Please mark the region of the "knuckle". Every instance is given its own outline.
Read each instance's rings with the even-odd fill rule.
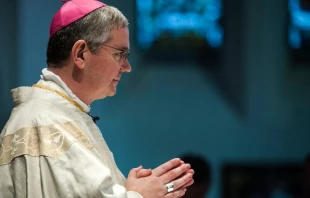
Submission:
[[[173,159],[167,162],[167,166],[168,165],[172,168],[177,166],[179,164],[179,160],[176,158],[174,159]]]
[[[172,160],[173,165],[178,165],[180,163],[180,159],[178,158],[176,158]]]
[[[189,169],[188,165],[189,166],[188,164],[183,164],[185,165],[181,165],[183,166],[181,167],[184,172],[188,170]]]
[[[169,178],[173,179],[174,178],[176,177],[176,173],[173,169],[172,171],[170,171],[167,173]]]
[[[167,164],[163,164],[161,168],[164,170],[162,171],[166,171],[165,172],[169,170],[169,168]]]

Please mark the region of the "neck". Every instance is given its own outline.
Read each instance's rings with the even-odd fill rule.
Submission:
[[[75,69],[69,66],[64,66],[61,68],[53,68],[49,67],[48,70],[59,76],[61,79],[76,96],[83,102],[88,105],[90,105],[93,101],[93,99],[89,96],[91,96],[90,91],[85,86],[84,87],[82,82],[83,80],[81,71],[77,71],[77,69]]]

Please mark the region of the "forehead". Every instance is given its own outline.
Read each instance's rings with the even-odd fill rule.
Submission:
[[[111,40],[105,44],[109,44],[121,49],[128,50],[130,46],[129,39],[129,31],[127,27],[125,28],[117,28],[112,30],[111,33]]]

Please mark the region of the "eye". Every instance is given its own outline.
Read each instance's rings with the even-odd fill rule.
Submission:
[[[128,55],[126,54],[128,53],[120,53],[119,56],[121,60],[126,60]]]
[[[120,53],[114,53],[114,57],[119,61],[122,57],[122,54]]]
[[[130,53],[131,52],[127,52],[126,55],[126,59],[129,57]]]
[[[122,57],[124,60],[128,58],[129,54],[129,52],[126,52],[122,54]]]

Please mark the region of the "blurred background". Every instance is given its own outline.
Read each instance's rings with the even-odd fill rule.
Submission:
[[[130,21],[131,54],[129,59],[133,69],[132,73],[123,76],[116,96],[93,103],[91,113],[101,118],[98,124],[110,148],[121,171],[126,175],[131,168],[142,165],[146,168],[154,168],[169,159],[187,154],[191,156],[198,156],[208,162],[210,185],[205,196],[213,198],[264,197],[306,197],[305,176],[307,171],[304,165],[310,146],[310,4],[309,0],[126,0],[106,0],[105,3],[119,8]],[[3,128],[13,106],[10,94],[11,89],[18,86],[30,86],[38,81],[42,70],[46,67],[45,58],[50,21],[62,3],[56,0],[1,0],[0,13],[0,101],[0,127]]]

